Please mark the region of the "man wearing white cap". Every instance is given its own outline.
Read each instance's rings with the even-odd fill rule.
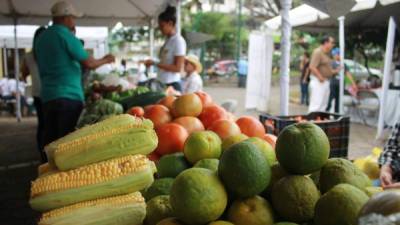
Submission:
[[[100,59],[95,59],[85,51],[82,44],[71,31],[75,28],[75,18],[82,16],[82,13],[78,12],[68,1],[61,1],[54,4],[51,9],[53,24],[45,31],[40,34],[35,45],[35,55],[39,70],[42,89],[41,90],[41,97],[43,102],[44,124],[44,144],[47,144],[73,131],[83,107],[84,97],[81,82],[81,65],[89,69],[94,69],[104,64],[114,62],[115,58],[111,55],[107,55]]]
[[[184,68],[186,73],[186,79],[184,83],[183,92],[185,94],[196,92],[198,91],[202,91],[203,87],[203,82],[199,74],[202,70],[202,66],[197,57],[193,55],[188,55],[190,56],[185,57],[185,64]]]

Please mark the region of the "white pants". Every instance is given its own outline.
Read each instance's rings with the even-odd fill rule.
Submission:
[[[314,75],[311,75],[311,78],[309,86],[310,90],[310,96],[309,107],[308,111],[311,112],[322,111],[326,111],[327,106],[329,98],[330,90],[330,83],[328,79],[321,83]]]

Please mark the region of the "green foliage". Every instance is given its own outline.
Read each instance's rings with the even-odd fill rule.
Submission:
[[[183,25],[184,26],[185,31],[193,31],[200,32],[213,35],[214,39],[206,43],[206,51],[209,58],[212,58],[212,60],[223,58],[235,58],[236,51],[237,47],[237,16],[233,14],[233,15],[216,12],[200,12],[191,16],[191,21]],[[248,36],[249,32],[248,28],[246,26],[246,20],[248,19],[242,16],[242,27],[240,35],[241,45],[243,50],[247,49]]]

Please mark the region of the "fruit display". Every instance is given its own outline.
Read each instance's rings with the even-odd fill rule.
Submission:
[[[376,179],[376,164],[377,151],[368,157],[351,162],[341,158],[329,158],[331,147],[326,133],[314,123],[302,122],[286,126],[278,137],[266,133],[262,123],[250,116],[241,116],[236,119],[223,108],[214,103],[209,95],[203,91],[181,96],[166,96],[142,108],[137,106],[130,108],[126,114],[112,116],[100,122],[82,128],[46,146],[49,163],[38,166],[39,177],[31,184],[30,204],[33,209],[43,213],[38,225],[89,224],[177,225],[358,225],[359,218],[375,213],[385,216],[397,213],[400,200],[398,192],[383,191],[381,187],[372,187],[371,179]]]

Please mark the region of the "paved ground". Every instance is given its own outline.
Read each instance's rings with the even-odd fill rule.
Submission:
[[[36,168],[39,160],[39,156],[35,150],[35,146],[34,135],[36,122],[34,118],[24,119],[22,123],[16,123],[15,118],[1,118],[0,121],[0,203],[0,225],[24,225],[35,224],[38,213],[31,210],[28,204],[30,183],[37,175]]]
[[[350,130],[349,158],[352,159],[362,156],[368,155],[374,146],[381,146],[381,143],[375,142],[376,128],[374,127],[367,126],[357,123],[351,123]],[[257,116],[261,114],[261,112],[250,111],[246,111],[244,107],[245,101],[245,89],[242,89],[230,87],[217,87],[212,85],[211,87],[207,87],[205,90],[212,95],[212,96],[218,103],[222,103],[224,100],[231,99],[235,99],[238,101],[238,105],[236,115],[250,115]],[[279,115],[279,89],[276,85],[272,87],[268,113],[274,115]],[[291,115],[300,114],[307,114],[307,107],[293,102],[297,100],[292,98],[292,100],[289,106],[289,111]],[[299,91],[297,86],[292,86],[291,89],[293,92],[290,96],[296,96],[295,92],[296,93]]]
[[[35,224],[38,214],[31,210],[28,205],[30,181],[34,179],[37,175],[36,169],[39,161],[39,156],[35,149],[35,143],[34,138],[36,122],[35,118],[22,119],[24,120],[18,124],[14,118],[4,117],[0,119],[0,225],[24,225]],[[375,128],[365,126],[357,124],[351,124],[350,147],[349,157],[354,158],[360,156],[367,155],[375,145],[374,140]],[[241,115],[248,114],[258,116],[258,112],[245,112],[244,107],[245,90],[231,87],[233,85],[226,84],[219,84],[218,87],[207,87],[206,91],[210,93],[216,101],[220,103],[226,99],[236,99],[239,103],[236,115]],[[272,88],[269,114],[279,115],[279,90],[276,86]],[[306,107],[291,102],[289,111],[293,114],[302,114],[306,112]],[[296,87],[292,88],[296,91]]]

